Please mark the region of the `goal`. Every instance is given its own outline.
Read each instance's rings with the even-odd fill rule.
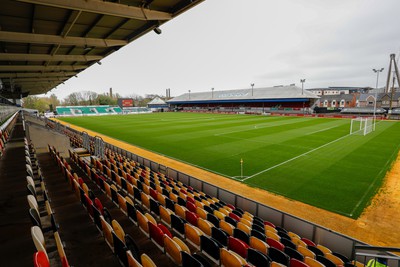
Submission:
[[[365,135],[375,130],[374,127],[374,118],[364,117],[358,117],[360,118],[352,119],[351,121],[350,132],[351,136],[352,134],[361,135]]]

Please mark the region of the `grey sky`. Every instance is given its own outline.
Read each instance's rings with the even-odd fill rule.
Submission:
[[[102,61],[102,65],[96,64],[52,91],[61,99],[73,92],[90,90],[99,93],[108,92],[109,88],[123,96],[135,94],[143,95],[153,93],[165,95],[165,89],[170,87],[172,97],[185,93],[189,90],[196,92],[211,90],[223,90],[250,87],[250,83],[255,83],[255,87],[265,87],[283,84],[299,83],[300,78],[306,78],[305,88],[336,86],[375,86],[376,76],[371,69],[385,67],[379,83],[382,87],[386,79],[390,53],[400,53],[400,24],[398,17],[400,10],[400,0],[281,0],[277,1],[257,0],[207,0],[197,6],[162,26],[162,34],[158,35],[152,32],[126,46]]]

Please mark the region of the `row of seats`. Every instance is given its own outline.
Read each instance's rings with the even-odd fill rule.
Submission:
[[[10,134],[15,125],[17,118],[17,116],[15,116],[13,120],[3,129],[0,129],[0,158],[1,158],[4,152],[5,148],[10,136]]]
[[[139,201],[122,189],[121,185],[113,182],[111,179],[99,178],[99,174],[96,169],[92,169],[75,154],[71,153],[71,158],[77,161],[79,165],[83,170],[86,169],[89,177],[93,177],[93,180],[121,210],[124,214],[128,215],[129,219],[136,225],[138,225],[140,230],[164,253],[179,265],[183,264],[183,266],[192,266],[191,263],[196,262],[200,264],[197,266],[210,266],[206,259],[200,255],[191,253],[189,246],[184,243],[181,238],[174,236],[166,226],[160,222],[158,224],[157,220],[160,220],[159,215],[159,209],[155,213],[150,211],[150,204],[146,205],[144,201]],[[138,194],[145,199],[148,196],[142,192]],[[204,261],[204,265],[199,262]],[[133,201],[137,201],[136,205]],[[129,182],[127,184],[132,186]],[[157,206],[157,208],[163,206]]]
[[[218,218],[208,216],[206,211],[199,207],[207,207],[203,203],[208,203],[207,198],[200,194],[200,193],[186,198],[186,194],[191,194],[190,192],[186,192],[182,189],[176,188],[180,193],[185,192],[185,194],[177,197],[172,193],[166,194],[167,198],[163,197],[162,192],[158,187],[159,192],[150,187],[150,197],[142,191],[140,199],[149,210],[155,214],[160,216],[162,221],[174,229],[179,234],[186,237],[187,241],[197,248],[210,254],[212,259],[219,263],[219,260],[223,261],[231,252],[237,253],[243,258],[247,258],[247,249],[245,253],[240,253],[240,249],[241,241],[235,237],[231,237],[219,228],[214,227],[212,223],[206,218],[215,218],[214,223]],[[254,250],[249,257],[249,261],[254,263],[260,263],[259,260],[263,258],[258,251]],[[227,206],[218,208],[220,209],[213,212],[217,212],[222,216],[222,209],[226,212],[232,211],[232,207]],[[160,200],[159,213],[157,213],[157,208],[152,209],[158,205],[150,205],[154,202],[157,203],[154,199]],[[198,196],[203,196],[203,202],[198,202],[198,208],[194,203],[201,199],[195,200]],[[217,243],[206,239],[206,236],[214,238]],[[227,247],[232,251],[222,251],[223,246]],[[272,261],[266,257],[264,257],[264,263]],[[182,206],[178,204],[179,202],[184,204],[187,199],[186,206]],[[168,203],[169,197],[175,201]],[[218,242],[223,245],[214,246],[211,244],[218,244]],[[135,185],[141,184],[137,180]],[[147,180],[150,175],[145,175]],[[244,216],[250,216],[247,212]],[[222,259],[220,254],[214,251],[222,253]],[[170,209],[163,206],[170,206]],[[216,200],[209,199],[211,202]],[[142,171],[141,175],[146,172]],[[213,203],[219,204],[218,201]],[[157,177],[155,182],[157,183]],[[213,213],[207,213],[210,215]]]
[[[64,249],[64,246],[58,231],[59,227],[55,218],[54,212],[51,206],[50,201],[43,176],[36,155],[35,147],[25,137],[25,154],[27,177],[26,176],[27,186],[27,199],[29,206],[29,215],[33,225],[31,228],[31,234],[33,242],[37,250],[34,254],[33,259],[34,266],[41,267],[58,265],[60,261],[63,267],[68,267],[69,265]],[[55,246],[56,251],[52,251]]]
[[[174,211],[166,208],[162,205],[153,205],[150,203],[157,203],[152,197],[142,192],[139,194],[135,194],[138,198],[133,197],[135,201],[137,201],[143,205],[143,207],[156,216],[161,217],[161,221],[171,227],[179,235],[184,238],[197,249],[204,247],[204,251],[208,251],[213,255],[217,250],[217,260],[221,259],[222,263],[230,254],[230,257],[238,257],[237,253],[232,256],[237,245],[233,245],[239,241],[231,237],[229,244],[230,244],[229,248],[233,248],[233,250],[227,250],[221,246],[214,251],[215,247],[209,246],[206,240],[202,242],[205,245],[200,246],[203,234],[202,230],[191,224],[183,222],[182,217],[189,217],[190,211],[186,210],[186,215],[176,216]],[[139,223],[139,226],[144,233],[152,239],[156,241],[161,248],[165,243],[169,244],[165,236],[165,228],[161,229],[163,225],[161,224],[156,225],[155,221],[149,213],[144,216],[136,210],[136,215],[131,216],[132,203],[124,203],[124,198],[118,193],[117,185],[122,189],[121,183],[113,184],[110,187],[106,182],[105,191],[110,198],[123,209],[127,209],[128,214],[134,221]],[[190,257],[190,255],[184,256],[183,252],[190,252],[185,250],[175,254],[175,261],[181,263],[184,258]],[[250,260],[256,263],[256,255],[261,254],[255,250],[250,255]],[[179,204],[175,203],[172,209],[177,210],[180,208],[183,209]],[[151,196],[158,193],[151,188]],[[204,219],[209,225],[207,226],[211,229],[211,223]],[[73,155],[72,156],[75,160],[80,159]],[[95,172],[92,169],[92,174]],[[154,223],[148,223],[152,221]],[[174,247],[178,247],[176,244]]]
[[[74,172],[69,164],[61,157],[57,154],[55,148],[49,146],[50,151],[70,183],[72,189],[80,199],[82,204],[85,208],[98,229],[103,236],[107,244],[120,261],[123,266],[156,266],[149,256],[144,253],[139,256],[139,250],[134,240],[130,235],[125,233],[118,221],[112,219],[110,214],[97,197],[92,192],[84,181]]]
[[[171,215],[171,211],[176,208],[176,203],[187,204],[182,206],[187,209],[192,208],[191,212],[204,217],[197,220],[204,229],[203,233],[207,232],[210,237],[210,227],[206,228],[204,220],[212,223],[216,229],[220,229],[229,236],[240,240],[250,247],[250,240],[257,238],[266,244],[264,252],[268,255],[268,250],[281,252],[278,262],[288,266],[293,259],[311,266],[340,266],[357,264],[357,262],[352,263],[344,256],[338,253],[332,252],[327,248],[297,235],[250,214],[236,209],[229,204],[222,207],[216,206],[220,201],[214,198],[207,199],[204,193],[194,191],[193,188],[185,186],[180,182],[173,182],[174,189],[170,184],[172,180],[161,174],[153,172],[148,168],[143,168],[137,163],[113,152],[107,151],[107,160],[99,161],[92,158],[92,166],[96,166],[100,172],[109,177],[120,187],[132,195],[135,200],[147,203],[151,212],[157,214],[156,204],[151,205],[156,201],[160,203],[166,202],[164,206],[171,202],[165,199],[173,200],[167,210],[159,207],[159,212],[164,222],[168,222],[163,213]],[[186,219],[186,211],[182,212],[183,208],[177,208],[181,218]],[[188,216],[192,225],[196,227],[196,219],[191,219],[193,214]],[[118,195],[114,193],[109,193],[116,196],[114,201],[118,203]],[[80,143],[77,137],[74,143]],[[150,195],[149,200],[143,195]],[[279,254],[273,251],[272,255]],[[198,193],[196,197],[192,192]],[[198,198],[202,195],[204,199]],[[135,185],[132,188],[129,184]],[[223,241],[229,238],[222,238]]]

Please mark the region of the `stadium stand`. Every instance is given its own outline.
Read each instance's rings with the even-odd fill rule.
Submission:
[[[171,99],[166,102],[170,105],[170,109],[175,110],[191,112],[208,112],[231,113],[261,114],[266,113],[282,113],[286,114],[301,113],[307,113],[311,112],[309,107],[313,106],[319,97],[308,91],[302,91],[301,88],[292,85],[290,86],[283,86],[263,88],[245,89],[239,89],[219,91],[206,92],[186,93]]]
[[[92,115],[90,116],[100,115],[121,114],[122,112],[121,108],[117,106],[103,105],[99,106],[57,106],[56,109],[58,115],[61,116],[81,116]]]
[[[340,113],[347,114],[365,114],[370,115],[374,114],[374,109],[372,108],[343,108],[340,112]],[[386,113],[386,110],[382,108],[378,108],[375,110],[375,114],[378,115],[382,115]]]

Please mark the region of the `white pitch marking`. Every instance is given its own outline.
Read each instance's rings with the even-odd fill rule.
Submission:
[[[234,133],[248,131],[256,129],[265,128],[277,127],[279,126],[296,123],[300,121],[304,121],[299,119],[300,120],[291,121],[293,120],[287,121],[284,123],[276,124],[272,124],[271,126],[271,123],[275,123],[274,121],[270,123],[262,124],[254,125],[254,128],[249,128],[241,130],[232,131],[230,132],[226,132],[215,134],[213,135],[215,136],[219,136]]]
[[[349,215],[352,216],[357,208],[359,207],[366,196],[369,192],[379,176],[379,175],[383,170],[382,168],[379,174],[378,174],[365,192],[363,196],[359,201],[352,211]],[[391,157],[389,157],[385,165],[388,165],[389,162]],[[397,153],[398,149],[396,149],[394,153]],[[382,120],[377,123],[375,124],[378,124],[382,122]],[[399,148],[399,145],[398,146]]]
[[[325,131],[331,129],[338,127],[340,125],[336,125],[336,126],[331,127],[319,130],[309,133],[305,134],[307,135],[310,135],[316,133]]]
[[[242,180],[243,181],[245,181],[258,175],[268,171],[285,164],[299,158],[315,151],[319,149],[329,145],[347,137],[351,135],[349,134],[346,135],[341,137],[323,145],[313,149],[309,151],[299,155],[290,159],[273,166],[262,171],[252,175]]]

